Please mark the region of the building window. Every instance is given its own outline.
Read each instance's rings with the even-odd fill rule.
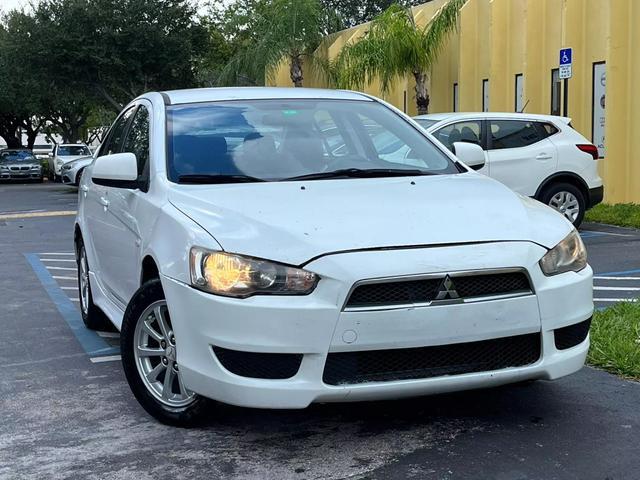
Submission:
[[[458,113],[459,109],[459,90],[458,83],[454,83],[453,86],[453,111]]]
[[[487,79],[483,79],[482,84],[482,111],[484,112],[488,112],[489,110],[489,80]]]
[[[596,62],[593,64],[592,77],[592,142],[598,149],[600,159],[605,157],[605,105],[606,83],[606,66],[605,62]]]
[[[550,113],[553,115],[561,115],[561,81],[559,77],[559,69],[551,69],[551,106]]]
[[[515,74],[515,97],[514,106],[515,112],[522,113],[524,109],[524,79],[523,74]]]

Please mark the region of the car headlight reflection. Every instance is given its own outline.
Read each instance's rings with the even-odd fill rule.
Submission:
[[[550,276],[570,271],[577,272],[583,269],[587,266],[587,254],[586,249],[578,232],[574,229],[570,234],[565,237],[562,241],[544,255],[539,263],[542,270],[545,275]]]
[[[311,272],[301,269],[264,260],[216,251],[211,251],[197,247],[192,247],[190,254],[191,283],[195,288],[219,295],[243,298],[258,294],[287,295],[305,295],[311,293],[316,287],[318,280],[318,276]]]

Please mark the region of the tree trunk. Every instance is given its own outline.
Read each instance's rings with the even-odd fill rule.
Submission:
[[[427,114],[430,100],[426,85],[427,79],[427,75],[420,71],[415,71],[413,72],[416,84],[415,89],[417,110],[419,115]]]
[[[29,149],[33,149],[34,144],[38,134],[38,130],[29,130],[31,131],[27,131],[26,136],[27,134],[27,148]]]
[[[298,56],[294,56],[296,57],[291,57],[290,62],[290,76],[291,80],[295,87],[303,87],[303,60]]]
[[[20,139],[19,139],[14,135],[1,135],[2,137],[5,141],[7,145],[7,148],[13,149],[18,148],[22,148],[22,144]]]

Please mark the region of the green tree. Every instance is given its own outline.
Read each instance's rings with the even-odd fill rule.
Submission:
[[[407,6],[422,4],[433,0],[406,0],[403,2],[396,2],[396,0],[321,0],[325,8],[334,11],[343,22],[342,28],[350,27],[370,21],[393,4],[398,3]]]
[[[256,83],[261,84],[264,78],[273,79],[282,61],[287,61],[291,81],[296,88],[303,86],[305,65],[312,65],[318,73],[327,72],[328,61],[316,50],[323,38],[328,32],[328,26],[334,17],[326,12],[318,0],[274,0],[270,1],[252,0],[245,1],[234,4],[231,15],[235,23],[237,37],[242,43],[223,71],[221,77],[221,83],[228,84],[244,83],[242,79],[254,79]],[[246,6],[256,5],[256,10],[249,11]]]
[[[421,114],[427,113],[430,100],[427,88],[428,75],[449,35],[456,28],[460,10],[467,0],[450,0],[440,8],[429,22],[423,28],[417,25],[411,8],[394,4],[374,19],[364,37],[343,48],[334,65],[336,81],[339,86],[349,88],[362,88],[379,78],[383,94],[388,93],[393,82],[410,73],[414,78],[417,111]]]

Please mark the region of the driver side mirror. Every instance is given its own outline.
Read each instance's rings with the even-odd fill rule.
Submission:
[[[465,142],[454,142],[453,147],[453,152],[460,161],[473,170],[480,170],[485,164],[485,157],[484,150],[477,144]]]
[[[129,152],[98,156],[94,161],[92,171],[92,180],[95,184],[118,188],[136,189],[140,187],[138,180],[137,161],[135,154]]]

